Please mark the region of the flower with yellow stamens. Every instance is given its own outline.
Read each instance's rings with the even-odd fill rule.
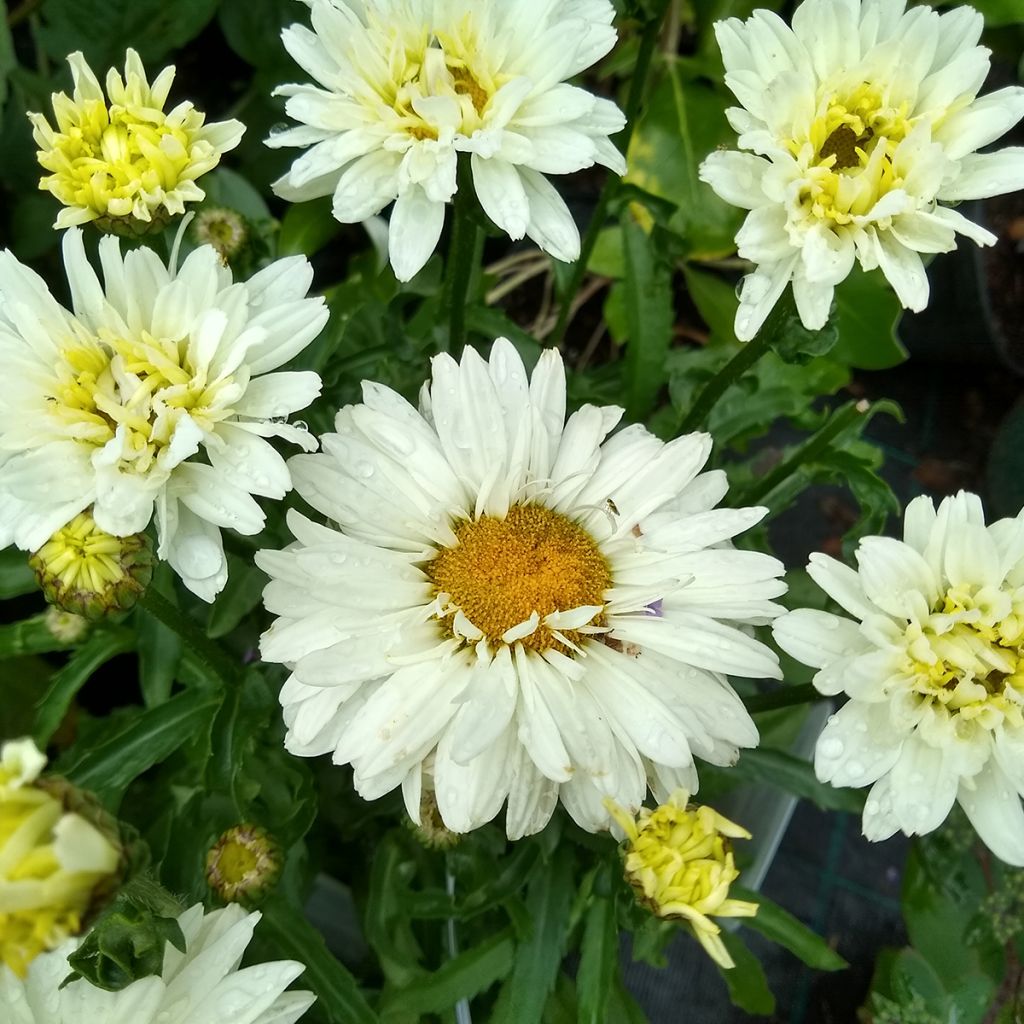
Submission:
[[[40,180],[40,188],[50,191],[64,206],[53,226],[61,228],[93,221],[103,230],[134,236],[163,226],[170,217],[184,212],[184,203],[200,201],[206,196],[195,180],[217,166],[223,153],[237,146],[245,129],[235,120],[205,124],[205,115],[186,100],[167,112],[163,111],[174,76],[174,66],[163,69],[151,86],[137,52],[127,50],[124,79],[114,68],[107,71],[106,95],[80,51],[68,56],[75,88],[71,97],[61,92],[52,96],[56,128],[42,114],[30,112],[40,165],[51,174]]]
[[[35,781],[47,761],[31,739],[5,742],[0,750],[0,961],[22,977],[35,957],[79,932],[98,887],[117,870],[122,855],[97,827],[78,814],[66,812],[61,799]]]
[[[266,830],[254,824],[245,823],[234,826],[222,834],[208,853],[206,859],[206,879],[210,887],[225,901],[246,904],[258,902],[274,887],[282,870],[282,852],[279,844]]]
[[[126,611],[133,607],[151,581],[154,563],[151,545],[145,534],[116,537],[99,529],[89,513],[81,513],[54,534],[29,560],[49,604],[92,621],[117,611]]]
[[[716,963],[726,969],[735,965],[720,937],[720,928],[711,917],[751,917],[757,914],[758,904],[728,898],[729,887],[738,876],[729,840],[737,838],[750,839],[750,833],[703,804],[688,808],[689,794],[681,788],[656,809],[642,808],[636,818],[611,801],[607,801],[609,811],[625,833],[624,862],[625,874],[640,903],[658,917],[686,922],[697,939]]]

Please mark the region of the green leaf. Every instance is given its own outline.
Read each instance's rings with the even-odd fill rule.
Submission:
[[[839,340],[831,356],[845,365],[864,370],[886,369],[906,361],[907,353],[897,335],[897,327],[902,315],[902,306],[880,271],[866,273],[857,268],[835,290],[835,319]]]
[[[263,917],[258,927],[264,934],[268,935],[284,955],[305,965],[302,981],[305,985],[309,985],[318,997],[318,1006],[332,1024],[377,1024],[379,1018],[373,1011],[359,987],[355,978],[341,962],[329,952],[322,937],[302,914],[278,897],[273,897],[261,907]]]
[[[28,619],[0,626],[0,659],[55,652],[72,648],[74,644],[63,641],[57,638],[47,624],[46,615],[42,614]]]
[[[139,663],[139,682],[146,707],[153,707],[166,701],[170,696],[183,652],[183,646],[179,635],[140,607],[135,614],[135,627],[138,637]],[[173,575],[165,562],[157,566],[151,586],[159,589],[170,602],[174,600]]]
[[[734,1005],[753,1015],[768,1016],[774,1013],[776,1001],[770,989],[761,963],[735,933],[723,929],[719,935],[736,965],[729,970],[716,965],[727,987],[730,998]]]
[[[987,488],[995,514],[1004,517],[1015,516],[1024,505],[1024,402],[1018,402],[1004,419],[991,446],[986,473]]]
[[[811,330],[803,325],[791,291],[787,289],[770,313],[761,330],[768,335],[768,341],[775,353],[786,362],[802,365],[827,354],[835,347],[839,338],[838,329],[832,321],[819,330]]]
[[[698,269],[688,264],[684,264],[683,271],[689,295],[711,333],[711,343],[727,341],[735,344],[734,323],[738,302],[734,285],[722,276]]]
[[[614,894],[595,896],[587,912],[580,949],[580,962],[577,978],[577,987],[579,995],[578,1024],[601,1024],[605,1022],[612,983],[618,971],[618,929]]]
[[[299,13],[292,0],[221,0],[219,15],[220,26],[232,50],[249,63],[261,69],[275,66],[292,67],[290,58],[284,49],[280,36],[282,28],[300,20]]]
[[[408,902],[409,880],[415,870],[415,866],[401,846],[394,832],[379,843],[373,858],[364,924],[366,939],[376,953],[385,977],[389,983],[399,989],[405,988],[426,973],[419,963],[422,953],[412,930],[408,916]]]
[[[142,59],[152,65],[199,34],[213,15],[220,0],[174,0],[173,4],[160,0],[47,0],[42,8],[43,24],[37,36],[50,56],[63,62],[67,54],[80,49],[102,82],[108,66],[123,66],[126,48],[130,46],[138,50]],[[159,69],[149,66],[151,80]]]
[[[512,930],[507,928],[445,963],[435,972],[386,997],[382,1006],[382,1015],[406,1013],[419,1015],[442,1012],[450,1009],[463,999],[471,999],[508,975],[514,963],[515,944]]]
[[[848,966],[847,962],[840,956],[817,934],[780,906],[762,895],[734,885],[729,892],[731,897],[756,903],[759,909],[755,917],[742,919],[743,925],[758,932],[778,944],[783,946],[809,966],[818,970],[831,971],[842,970]]]
[[[863,810],[864,794],[859,790],[835,788],[817,780],[812,765],[808,762],[781,751],[764,748],[757,748],[743,751],[739,760],[732,770],[739,777],[752,782],[764,782],[800,797],[811,800],[815,805],[825,810],[835,810],[858,814]]]
[[[30,593],[39,589],[35,576],[28,563],[28,554],[14,547],[10,547],[0,552],[0,599],[7,599]]]
[[[97,629],[71,657],[67,664],[53,675],[48,689],[39,704],[33,733],[40,747],[45,747],[62,722],[74,698],[96,670],[111,659],[134,648],[134,638],[128,630],[119,629]]]
[[[228,582],[211,607],[206,632],[211,639],[217,640],[233,632],[246,616],[259,605],[267,577],[256,565],[230,555]]]
[[[282,221],[278,241],[278,257],[302,254],[311,257],[335,237],[342,227],[333,216],[331,196],[306,202],[291,204]]]
[[[223,166],[202,177],[202,186],[206,192],[205,206],[220,206],[229,208],[240,214],[249,221],[255,223],[271,219],[271,213],[262,195],[245,177],[229,168]]]
[[[7,79],[10,72],[18,65],[7,20],[7,5],[5,0],[0,0],[0,109],[5,104],[8,93]]]
[[[642,420],[654,405],[665,379],[665,364],[673,336],[674,315],[671,268],[655,253],[651,238],[628,213],[622,220],[623,247],[625,258],[625,295],[628,340],[625,353],[626,415],[629,420]]]
[[[674,204],[677,208],[669,224],[670,229],[683,238],[691,257],[699,259],[719,258],[735,251],[734,236],[742,221],[744,212],[726,203],[698,178],[698,168],[703,159],[721,144],[735,144],[735,138],[725,119],[724,112],[729,103],[726,95],[701,81],[688,80],[678,61],[668,61],[664,74],[650,96],[646,111],[637,125],[628,152],[629,172],[624,180]]]
[[[551,862],[533,878],[527,890],[525,904],[531,927],[530,935],[518,945],[512,975],[503,987],[492,1016],[492,1024],[520,1024],[541,1019],[544,1006],[554,986],[565,949],[573,891],[573,868],[572,849],[562,845],[554,854]]]
[[[114,806],[131,782],[145,771],[164,760],[180,747],[209,729],[223,696],[193,690],[179,694],[160,706],[142,712],[125,726],[91,749],[71,765],[64,773],[76,785],[94,792],[108,806]]]

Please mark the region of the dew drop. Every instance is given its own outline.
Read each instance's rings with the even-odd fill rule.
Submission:
[[[821,741],[819,748],[820,755],[826,758],[836,758],[840,757],[845,749],[842,741],[836,738],[828,738]]]

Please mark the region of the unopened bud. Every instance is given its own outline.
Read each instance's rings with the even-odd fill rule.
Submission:
[[[460,841],[461,836],[446,827],[441,816],[434,791],[425,787],[422,792],[419,823],[410,820],[409,824],[416,838],[428,849],[440,850],[452,848]]]
[[[64,611],[52,605],[47,608],[44,618],[45,626],[55,638],[65,644],[73,644],[79,642],[88,633],[90,623],[83,616]]]
[[[194,237],[198,243],[211,245],[220,255],[225,264],[242,252],[249,240],[249,229],[247,221],[235,211],[227,208],[214,207],[203,210],[196,215],[193,227]]]
[[[83,512],[58,531],[29,560],[48,602],[60,610],[81,616],[90,621],[96,621],[110,614],[130,610],[142,595],[152,579],[154,561],[150,541],[144,534],[116,537],[99,529],[88,512]]]
[[[282,869],[282,854],[279,844],[264,828],[251,824],[240,824],[226,831],[209,851],[206,860],[206,876],[209,886],[225,901],[246,904],[257,903],[265,897],[277,882]]]

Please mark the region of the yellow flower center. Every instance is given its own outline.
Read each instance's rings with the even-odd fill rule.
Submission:
[[[242,824],[229,829],[208,852],[206,863],[206,876],[209,884],[224,900],[233,901],[255,899],[268,891],[277,881],[281,868],[280,848],[264,829],[254,825]]]
[[[59,580],[63,588],[99,593],[125,578],[126,573],[121,563],[124,541],[98,529],[90,515],[82,513],[61,529],[33,556],[33,563],[38,566],[38,571]]]
[[[386,24],[371,14],[369,28],[378,48],[388,58],[360,68],[373,91],[371,103],[382,102],[397,115],[399,128],[416,140],[438,140],[438,126],[415,110],[417,101],[427,98],[448,97],[456,100],[459,117],[455,130],[468,135],[480,129],[491,98],[509,77],[493,74],[485,60],[485,48],[481,46],[471,13],[467,13],[458,23],[442,28],[419,26],[402,32],[400,27]]]
[[[996,589],[963,586],[949,589],[925,625],[910,625],[906,635],[907,653],[906,670],[912,677],[912,689],[919,699],[965,723],[973,723],[990,730],[1004,722],[1018,728],[1024,726],[1024,602],[1018,603],[1011,594]]]
[[[536,651],[565,647],[543,621],[550,613],[604,604],[604,592],[612,585],[609,567],[593,538],[572,519],[540,505],[513,505],[505,519],[484,516],[477,520],[459,522],[454,529],[459,544],[441,551],[425,569],[438,594],[448,594],[452,605],[457,606],[493,645],[501,642],[504,634],[536,613],[541,621],[537,630],[521,641]],[[561,634],[575,644],[581,637],[575,630]]]
[[[865,82],[850,93],[841,96],[827,91],[807,134],[789,140],[788,149],[797,157],[809,143],[814,156],[798,199],[806,217],[826,222],[830,226],[841,226],[866,213],[887,193],[902,186],[903,182],[894,170],[893,159],[897,147],[912,127],[906,102],[894,107],[886,102],[877,88]]]
[[[236,387],[232,377],[210,380],[209,367],[195,358],[189,340],[158,339],[144,331],[138,339],[120,338],[105,330],[99,337],[81,340],[63,351],[47,396],[51,409],[76,439],[100,446],[111,440],[119,426],[126,427],[126,443],[121,456],[125,467],[142,474],[149,471],[162,450],[171,443],[176,427],[186,412],[203,432],[211,431],[216,423],[232,415],[229,390]]]

